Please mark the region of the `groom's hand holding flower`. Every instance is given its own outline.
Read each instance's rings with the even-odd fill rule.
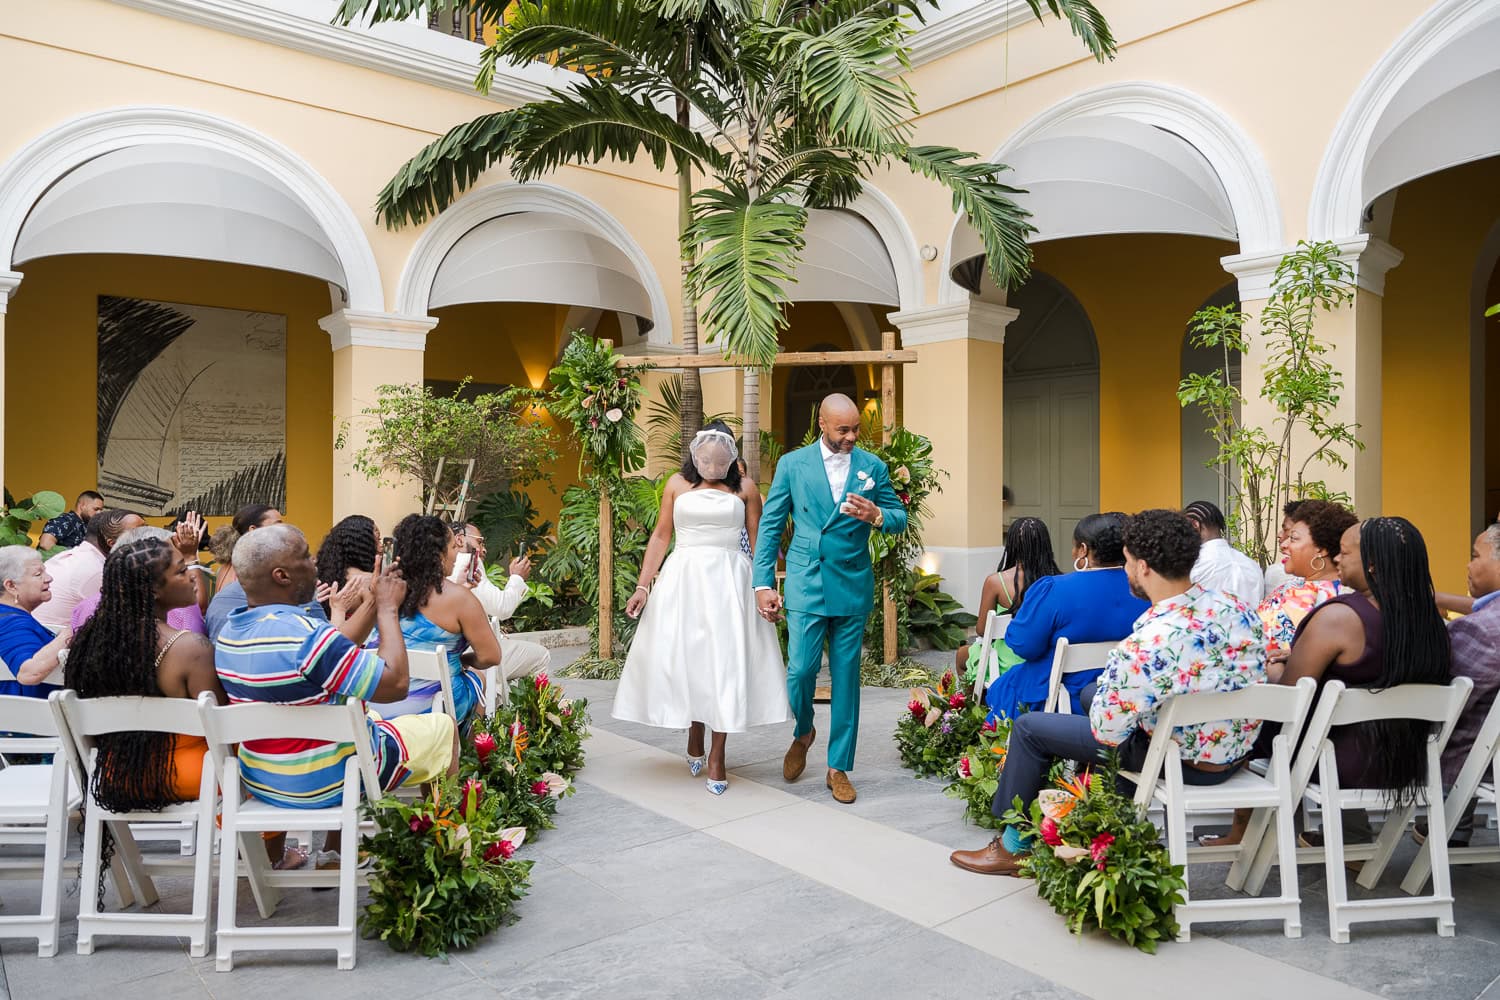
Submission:
[[[856,493],[850,492],[846,496],[841,508],[841,512],[878,528],[882,525],[884,519],[882,510],[870,500]]]

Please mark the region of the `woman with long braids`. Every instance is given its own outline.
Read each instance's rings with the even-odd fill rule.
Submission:
[[[363,643],[374,628],[376,608],[370,588],[377,568],[381,538],[379,530],[372,518],[361,515],[349,515],[333,526],[317,550],[316,565],[320,592],[327,595],[319,602],[332,624],[353,641]]]
[[[1021,517],[1012,521],[1006,533],[1004,555],[998,571],[985,578],[981,595],[978,626],[982,634],[991,613],[1015,614],[1022,605],[1027,591],[1036,580],[1062,573],[1056,563],[1049,531],[1044,521],[1035,517]],[[979,668],[979,640],[960,646],[954,655],[956,668],[964,672],[966,684],[972,686]],[[991,656],[998,660],[999,675],[1024,661],[1002,641],[991,648]]]
[[[409,648],[446,647],[452,680],[455,716],[461,724],[466,723],[480,702],[483,690],[482,670],[500,663],[500,647],[478,600],[468,588],[446,581],[454,568],[460,544],[446,523],[435,516],[411,514],[402,520],[394,531],[394,552],[408,589],[400,610],[402,630]],[[381,705],[381,714],[386,717],[430,711],[433,698],[441,688],[437,682],[412,679],[409,698],[396,705]]]

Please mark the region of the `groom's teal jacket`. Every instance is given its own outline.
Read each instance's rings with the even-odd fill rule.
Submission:
[[[825,617],[866,616],[873,607],[874,578],[869,552],[869,524],[840,512],[831,492],[818,441],[781,457],[763,510],[754,557],[754,586],[774,588],[777,559],[788,516],[794,520],[794,533],[786,555],[785,607],[789,610]],[[891,485],[884,461],[857,447],[852,452],[846,493],[858,493],[883,510],[883,533],[898,534],[906,529],[907,511]]]

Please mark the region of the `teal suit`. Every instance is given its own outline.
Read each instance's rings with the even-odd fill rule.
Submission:
[[[852,770],[858,731],[860,686],[860,652],[866,620],[874,605],[874,575],[869,553],[870,524],[841,513],[833,497],[819,442],[786,454],[780,461],[761,517],[754,559],[754,586],[774,588],[777,559],[789,516],[795,523],[786,558],[785,604],[789,627],[788,697],[796,719],[795,737],[805,735],[813,726],[813,694],[825,642],[828,646],[832,693],[828,767],[844,771]],[[857,493],[883,510],[883,533],[898,534],[906,529],[907,513],[891,484],[883,460],[856,447],[852,452],[845,493]]]

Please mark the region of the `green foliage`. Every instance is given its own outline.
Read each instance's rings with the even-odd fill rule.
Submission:
[[[984,724],[988,709],[982,701],[971,703],[969,694],[960,687],[953,671],[945,671],[936,688],[914,688],[906,711],[898,721],[894,737],[903,765],[923,777],[951,774],[966,750],[974,745]]]
[[[683,377],[679,374],[674,374],[662,382],[655,396],[648,403],[647,426],[650,450],[673,463],[681,461],[684,454],[682,421],[683,415]],[[740,419],[733,414],[703,414],[701,423],[705,425],[721,420],[736,430],[740,427]]]
[[[447,777],[435,784],[431,796],[409,804],[390,795],[365,806],[366,814],[374,819],[377,833],[363,842],[374,860],[369,880],[369,900],[359,920],[364,935],[379,938],[398,951],[415,950],[432,958],[468,948],[512,918],[511,909],[527,892],[532,861],[511,860],[510,854],[525,841],[525,829],[502,827],[499,797],[486,794],[480,784],[462,786]]]
[[[954,780],[945,788],[944,795],[962,800],[966,803],[965,819],[985,829],[1000,829],[1001,821],[993,815],[992,805],[1007,752],[1011,728],[1010,719],[993,720],[987,719],[982,726],[977,741],[960,756],[953,771]]]
[[[0,518],[0,545],[30,545],[29,529],[32,524],[38,522],[44,523],[62,514],[67,508],[66,500],[62,495],[52,491],[40,491],[17,503],[11,501],[10,493],[6,491],[7,506]]]
[[[579,333],[574,335],[557,366],[550,373],[549,407],[552,413],[570,423],[581,448],[581,458],[591,466],[596,476],[614,478],[644,467],[646,457],[644,437],[634,418],[643,401],[639,371],[616,365],[617,355],[610,343]]]
[[[891,591],[897,614],[897,648],[913,649],[918,641],[924,641],[934,649],[955,650],[963,641],[969,628],[976,624],[978,618],[965,610],[959,601],[940,589],[941,577],[926,572],[915,566],[901,568],[891,579]],[[878,599],[866,624],[865,641],[866,649],[879,650],[883,645],[884,603]]]
[[[899,657],[891,664],[883,663],[883,656],[877,647],[871,647],[867,642],[862,656],[860,682],[862,687],[899,688],[920,687],[939,684],[939,673],[920,661],[907,657]]]
[[[483,496],[473,508],[468,518],[483,534],[492,569],[498,566],[504,571],[510,559],[522,551],[533,554],[545,550],[552,528],[551,522],[542,520],[529,495],[522,489],[496,491]]]
[[[1352,269],[1341,260],[1335,243],[1299,241],[1296,249],[1281,259],[1259,320],[1265,358],[1260,396],[1276,411],[1269,427],[1244,424],[1245,397],[1229,378],[1231,354],[1247,352],[1251,345],[1243,330],[1248,316],[1237,308],[1211,307],[1195,314],[1190,326],[1193,347],[1221,350],[1224,364],[1211,373],[1190,375],[1179,384],[1178,396],[1181,406],[1197,406],[1207,415],[1217,451],[1206,465],[1216,469],[1229,499],[1227,514],[1234,543],[1263,566],[1270,562],[1281,509],[1289,499],[1315,498],[1347,501],[1347,496],[1332,491],[1323,480],[1308,477],[1312,464],[1346,469],[1348,452],[1364,449],[1356,434],[1359,425],[1336,420],[1344,376],[1325,358],[1331,348],[1313,334],[1319,315],[1347,306],[1354,298]]]
[[[528,388],[514,388],[464,399],[461,395],[470,380],[465,379],[450,396],[435,396],[427,386],[412,384],[381,385],[378,404],[363,411],[367,434],[364,445],[354,454],[353,467],[369,479],[391,486],[415,479],[429,495],[437,487],[439,503],[453,503],[460,490],[459,475],[468,459],[476,460],[468,491],[470,497],[539,479],[544,468],[557,457],[548,427],[529,418],[529,412],[540,400],[539,394]],[[434,482],[439,459],[448,460],[443,483]]]
[[[1036,880],[1038,892],[1077,934],[1091,926],[1151,954],[1160,942],[1174,938],[1179,930],[1172,908],[1185,900],[1184,867],[1172,864],[1155,826],[1138,811],[1133,801],[1116,790],[1119,762],[1113,755],[1103,768],[1042,792],[1027,812],[1019,798],[1001,822],[1032,840],[1033,848],[1023,864],[1023,873]]]
[[[597,647],[597,636],[591,644],[590,652],[569,664],[559,672],[564,676],[572,678],[598,680],[618,680],[622,676],[625,661],[620,658],[605,659],[598,656]]]

